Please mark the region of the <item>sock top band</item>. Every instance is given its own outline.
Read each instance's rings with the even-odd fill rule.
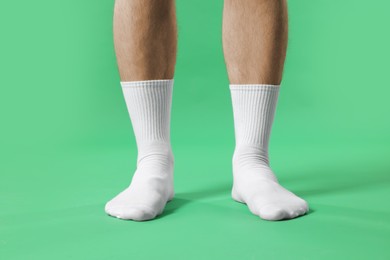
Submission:
[[[252,90],[275,90],[275,91],[279,89],[280,87],[280,85],[262,84],[229,84],[230,90],[237,90],[241,91]]]
[[[155,80],[151,80],[133,81],[121,81],[120,83],[122,87],[138,87],[142,86],[142,87],[146,86],[148,87],[166,85],[173,85],[174,79],[159,79]]]

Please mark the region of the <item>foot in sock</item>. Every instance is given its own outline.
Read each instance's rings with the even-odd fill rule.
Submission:
[[[247,204],[248,208],[253,214],[257,215],[266,220],[278,220],[294,218],[304,214],[308,211],[308,203],[283,187],[279,183],[276,177],[266,161],[262,161],[261,150],[254,148],[242,147],[236,149],[233,158],[233,184],[232,195],[233,199],[239,202]]]
[[[133,176],[130,186],[106,204],[105,211],[110,215],[122,219],[126,219],[140,221],[149,220],[154,218],[162,213],[167,202],[172,199],[174,195],[173,182],[173,156],[170,148],[163,144],[159,146],[151,145],[148,152],[140,158],[137,165],[137,169]]]
[[[308,203],[281,186],[269,165],[268,148],[269,140],[277,102],[280,85],[246,84],[231,84],[230,87],[233,107],[236,144],[235,151],[233,157],[233,183],[232,196],[234,200],[247,204],[248,208],[253,214],[257,215],[266,220],[278,220],[294,218],[304,214],[308,211]]]
[[[167,202],[173,198],[174,194],[173,175],[174,159],[170,143],[170,117],[173,81],[174,80],[154,80],[121,82],[122,88],[136,139],[138,151],[137,162],[137,167],[129,187],[120,193],[106,204],[105,209],[106,213],[117,218],[139,221],[151,220],[162,213]]]

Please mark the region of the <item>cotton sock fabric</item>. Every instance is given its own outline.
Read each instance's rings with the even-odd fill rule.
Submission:
[[[155,80],[133,81],[121,82],[122,89],[132,124],[135,136],[138,150],[137,163],[136,169],[129,186],[106,204],[105,209],[106,213],[117,218],[130,220],[141,221],[149,220],[154,218],[162,213],[167,202],[173,198],[174,194],[173,176],[174,160],[170,142],[170,121],[173,85],[174,79],[167,79],[165,80]]]
[[[290,219],[305,214],[308,210],[308,203],[280,185],[274,173],[270,167],[268,151],[269,141],[272,126],[278,98],[280,86],[276,85],[254,84],[230,84],[230,89],[233,108],[235,133],[236,145],[233,156],[233,186],[231,195],[234,200],[246,204],[251,212],[266,220],[275,220]]]

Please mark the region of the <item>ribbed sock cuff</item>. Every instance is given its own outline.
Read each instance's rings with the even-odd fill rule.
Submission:
[[[133,81],[122,81],[120,82],[122,87],[124,88],[129,87],[157,87],[167,85],[173,85],[174,79],[159,79],[155,80],[151,80]]]
[[[280,85],[262,84],[230,84],[229,86],[230,90],[249,91],[263,90],[278,91],[280,87]]]
[[[170,119],[172,98],[173,86],[173,79],[166,80],[155,80],[131,81],[121,82],[122,88],[136,137],[140,149],[141,143],[160,142],[170,142]]]
[[[258,84],[230,84],[231,94],[234,116],[236,139],[236,144],[250,144],[259,146],[266,151],[268,148],[268,142],[279,93],[280,85]]]

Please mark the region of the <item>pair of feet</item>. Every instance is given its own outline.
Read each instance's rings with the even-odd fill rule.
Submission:
[[[252,213],[266,220],[276,220],[291,219],[303,215],[308,212],[308,203],[280,185],[277,180],[269,165],[267,157],[259,156],[261,153],[254,151],[256,148],[247,148],[241,149],[236,148],[233,158],[233,186],[231,194],[234,200],[246,204]],[[138,160],[137,169],[133,176],[130,186],[119,194],[106,204],[105,209],[106,213],[117,218],[130,220],[141,221],[149,220],[154,218],[162,213],[167,202],[173,199],[174,195],[173,176],[173,165],[174,163],[172,151],[168,148],[166,151],[156,150],[146,156],[142,157]]]

